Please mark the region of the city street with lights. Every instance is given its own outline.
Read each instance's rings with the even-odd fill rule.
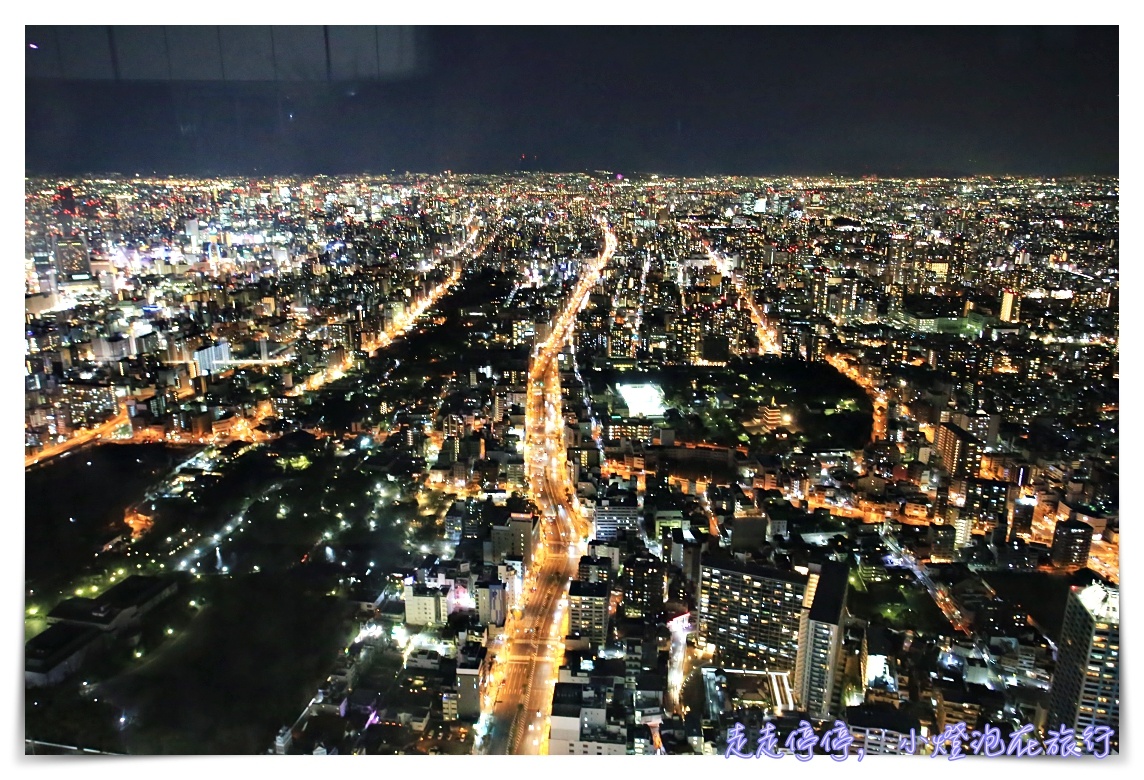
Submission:
[[[708,243],[704,241],[704,248],[712,264],[725,276],[730,276],[736,290],[747,306],[752,322],[756,329],[756,336],[759,345],[758,349],[760,354],[782,354],[781,345],[775,337],[774,329],[768,325],[766,318],[752,297],[751,292],[745,285],[741,276],[736,271],[730,262],[718,254]]]
[[[514,621],[512,636],[498,652],[498,674],[491,687],[496,691],[489,728],[487,754],[543,754],[547,752],[547,733],[552,694],[563,655],[568,587],[591,530],[579,511],[565,465],[563,405],[558,357],[572,333],[576,316],[600,274],[616,250],[617,238],[604,222],[605,248],[597,258],[587,263],[564,310],[558,316],[547,339],[536,347],[530,364],[525,453],[530,495],[540,508],[543,531],[542,563],[526,582],[526,601],[520,620]]]

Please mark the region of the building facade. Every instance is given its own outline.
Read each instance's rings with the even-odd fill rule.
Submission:
[[[817,579],[817,574],[803,575],[740,562],[735,559],[712,559],[702,561],[699,606],[699,636],[702,644],[715,647],[721,665],[771,671],[793,671],[797,661],[800,626],[803,610],[810,606],[807,596],[811,579]]]
[[[1079,734],[1088,726],[1107,726],[1119,732],[1119,673],[1120,669],[1119,636],[1119,589],[1099,582],[1083,587],[1075,587],[1069,592],[1058,653],[1058,663],[1050,688],[1048,728],[1058,728],[1062,725],[1072,728]]]

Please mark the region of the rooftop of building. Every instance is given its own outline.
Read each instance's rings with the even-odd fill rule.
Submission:
[[[810,619],[818,622],[839,625],[842,617],[848,585],[849,568],[847,564],[832,561],[823,564],[809,614]]]
[[[876,728],[908,734],[912,728],[919,734],[921,730],[921,724],[917,717],[904,710],[887,703],[870,703],[846,708],[846,721],[851,727],[864,728]]]
[[[94,598],[70,598],[59,603],[48,615],[49,620],[79,622],[106,626],[111,624],[121,612],[132,607],[138,607],[157,597],[169,588],[174,587],[174,582],[168,579],[141,575],[131,575]]]
[[[808,576],[797,572],[780,570],[776,568],[755,563],[745,562],[733,557],[717,553],[702,556],[701,567],[705,569],[714,569],[731,572],[748,576],[775,580],[797,584],[804,585],[808,582]]]
[[[1096,621],[1119,624],[1119,589],[1099,582],[1095,582],[1085,587],[1075,587],[1071,592]]]
[[[458,670],[460,668],[470,669],[479,667],[484,660],[487,654],[487,648],[474,642],[469,642],[459,648],[456,660]]]
[[[37,672],[47,672],[79,650],[101,637],[101,631],[97,628],[64,623],[52,625],[28,641],[25,647],[25,670]]]
[[[413,596],[437,596],[446,595],[450,589],[448,585],[436,586],[432,585],[414,584],[407,589],[407,593],[411,592]]]
[[[611,724],[595,725],[581,724],[580,739],[585,742],[594,742],[612,744],[627,744],[627,731],[625,727]]]
[[[993,706],[999,707],[1003,702],[1005,697],[1004,693],[990,689],[984,685],[971,683],[963,684],[939,685],[943,700],[948,704],[976,705],[983,708]]]
[[[569,683],[557,682],[554,687],[553,693],[551,714],[555,717],[579,717],[582,703],[582,691],[584,686],[577,683]]]
[[[610,586],[606,583],[596,583],[580,580],[573,580],[569,587],[569,598],[607,598],[610,591]]]

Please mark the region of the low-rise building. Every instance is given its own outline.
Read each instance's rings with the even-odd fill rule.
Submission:
[[[90,651],[106,643],[108,634],[96,627],[70,623],[53,624],[25,644],[25,685],[34,687],[58,684],[79,668]]]
[[[460,648],[457,655],[455,688],[457,692],[457,719],[474,720],[480,716],[482,708],[482,697],[486,689],[491,674],[492,660],[485,647],[470,642]]]
[[[413,584],[406,586],[403,596],[405,607],[405,622],[410,625],[437,625],[446,622],[448,615],[448,599],[450,590],[449,586],[426,586]]]
[[[64,623],[94,628],[115,634],[139,624],[145,614],[178,590],[175,581],[163,578],[140,575],[131,575],[95,598],[71,598],[61,602],[47,615],[48,624]]]
[[[851,746],[851,753],[863,751],[868,755],[890,754],[897,755],[912,755],[920,752],[929,733],[921,724],[918,718],[890,704],[880,703],[850,707],[846,709],[845,716],[853,742]]]
[[[571,683],[557,683],[554,688],[549,737],[549,755],[627,755],[627,730],[625,726],[609,723],[607,717],[608,704],[606,691],[602,686],[582,685]]]

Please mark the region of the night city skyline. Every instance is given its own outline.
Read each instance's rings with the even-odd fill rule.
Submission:
[[[450,27],[315,25],[69,25],[25,27],[24,366],[23,732],[26,755],[375,755],[700,756],[753,772],[890,755],[926,755],[963,774],[983,756],[1121,758],[1120,233],[1118,27]]]

